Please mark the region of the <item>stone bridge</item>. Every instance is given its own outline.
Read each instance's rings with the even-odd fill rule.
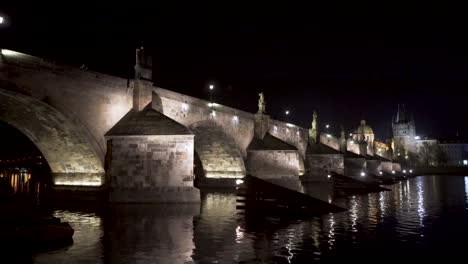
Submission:
[[[153,188],[169,192],[183,188],[192,188],[194,174],[208,184],[217,184],[216,180],[230,180],[242,177],[247,173],[257,174],[277,172],[277,177],[296,177],[304,171],[303,164],[308,142],[308,129],[269,118],[265,113],[250,113],[153,86],[147,64],[137,55],[136,78],[130,80],[61,64],[2,48],[0,57],[0,118],[26,135],[40,150],[50,166],[54,184],[58,186],[104,186],[110,184],[114,189],[122,188],[128,193],[140,188]],[[156,181],[150,177],[163,177],[164,181]],[[117,195],[114,200],[126,200]],[[168,180],[175,177],[181,180]],[[186,164],[180,165],[182,159]]]

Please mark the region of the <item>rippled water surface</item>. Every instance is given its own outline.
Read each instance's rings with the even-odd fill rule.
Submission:
[[[204,193],[202,205],[173,205],[169,206],[147,205],[120,205],[98,211],[56,210],[54,214],[71,224],[75,230],[74,243],[64,248],[32,255],[32,263],[303,263],[344,261],[354,263],[358,262],[375,263],[417,263],[421,261],[444,261],[448,263],[466,263],[468,248],[468,177],[448,176],[425,176],[401,182],[389,187],[392,191],[340,198],[332,201],[349,211],[303,220],[253,217],[236,211],[236,195],[227,193]]]

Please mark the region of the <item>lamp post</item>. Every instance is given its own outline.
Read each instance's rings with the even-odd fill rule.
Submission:
[[[213,95],[214,85],[212,84],[209,85],[210,95],[210,102],[212,105],[213,101]]]
[[[290,121],[289,120],[290,110],[285,110],[284,115],[285,113],[285,121],[289,123]]]

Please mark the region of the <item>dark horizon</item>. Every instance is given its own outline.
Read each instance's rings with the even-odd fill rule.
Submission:
[[[254,7],[239,6],[230,10],[198,3],[180,6],[176,11],[150,2],[113,5],[82,4],[78,6],[35,4],[30,1],[19,1],[3,7],[0,12],[9,21],[0,30],[3,36],[0,43],[2,47],[79,66],[85,64],[89,69],[127,78],[132,78],[135,48],[143,46],[152,51],[154,59],[154,81],[156,86],[208,100],[208,83],[216,84],[213,97],[216,102],[251,112],[256,112],[258,92],[264,92],[267,104],[266,111],[274,118],[309,128],[314,108],[318,111],[322,127],[329,123],[334,134],[339,136],[339,127],[342,123],[348,132],[357,127],[362,117],[372,126],[377,138],[382,140],[390,136],[391,119],[399,103],[405,103],[409,111],[414,113],[418,135],[443,137],[468,134],[468,124],[464,121],[468,111],[464,106],[468,81],[466,19],[454,6],[438,6],[428,3],[400,8],[383,4],[373,4],[370,12],[366,5],[340,8],[321,6],[271,6],[260,12]],[[283,113],[286,109],[292,112],[287,118]]]

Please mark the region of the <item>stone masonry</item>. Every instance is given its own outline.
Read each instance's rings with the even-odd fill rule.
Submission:
[[[110,173],[110,194],[109,201],[114,202],[162,202],[166,203],[179,202],[200,202],[199,190],[193,187],[194,139],[193,134],[186,128],[148,106],[142,111],[131,110],[105,135],[111,142],[109,169]]]

